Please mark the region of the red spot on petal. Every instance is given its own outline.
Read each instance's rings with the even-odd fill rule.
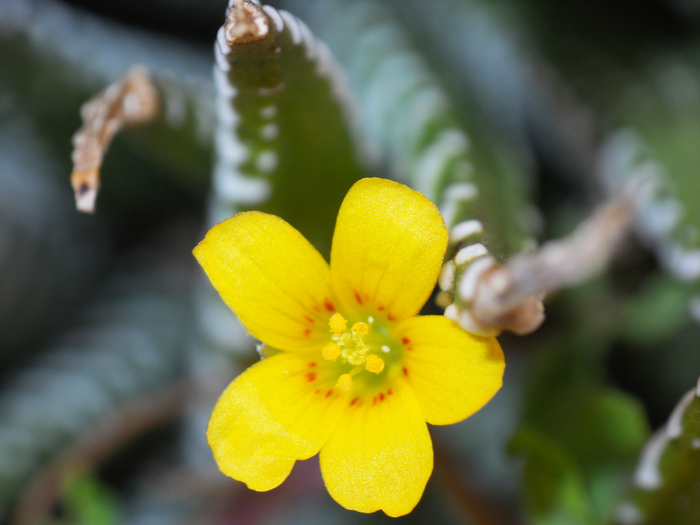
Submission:
[[[385,396],[384,393],[380,393],[379,395],[380,401],[384,401]]]
[[[357,290],[354,290],[354,294],[357,301],[361,306],[363,303],[363,301],[360,295]]]
[[[388,388],[387,395],[393,395],[393,392],[391,388],[389,390]]]
[[[406,350],[409,351],[413,351],[413,347],[407,347]]]
[[[327,398],[331,396],[333,392],[332,390],[328,390],[325,396]]]
[[[378,399],[376,395],[373,399],[372,406],[374,406],[378,403],[377,402]]]
[[[353,406],[358,400],[358,398],[356,397],[350,402],[350,406]]]
[[[311,329],[308,328],[304,330],[304,334],[307,338],[308,337],[311,335],[312,332]]]
[[[387,317],[387,318],[389,321],[393,321],[395,320],[395,316],[394,318],[393,314],[389,313]]]
[[[317,363],[315,362],[310,362],[308,366],[311,367],[312,367],[312,368],[317,366]]]
[[[314,323],[315,321],[314,319],[307,315],[304,315],[304,319],[308,322],[310,323]]]
[[[405,367],[403,367],[403,373],[407,378],[409,374],[407,368]]]
[[[316,373],[312,373],[314,372],[306,374],[307,381],[310,382],[314,381],[316,378]]]
[[[319,388],[320,389],[316,389],[315,392],[317,394],[321,392],[321,389]]]
[[[402,343],[405,344],[405,345],[410,343],[410,341],[407,337],[403,337],[402,339]]]
[[[314,305],[313,304],[312,308],[315,312],[320,313],[321,311],[321,310],[318,306]]]
[[[382,311],[384,310],[384,306],[378,306],[378,311]]]
[[[330,300],[331,299],[325,299],[324,304],[325,309],[330,312],[335,312],[335,308],[333,304]]]

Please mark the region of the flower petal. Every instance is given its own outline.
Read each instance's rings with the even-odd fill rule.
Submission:
[[[258,363],[236,378],[223,393],[212,413],[207,431],[208,441],[221,471],[232,478],[245,482],[251,489],[263,491],[276,487],[287,477],[296,459],[306,459],[316,454],[335,428],[347,406],[347,393],[340,394],[334,387],[335,375],[320,362],[305,359],[295,354],[280,353]]]
[[[404,357],[405,374],[409,383],[413,388],[426,420],[429,424],[442,425],[456,423],[470,416],[486,404],[501,387],[505,364],[503,353],[496,337],[480,337],[472,335],[462,329],[454,322],[442,316],[422,316],[406,320],[397,327],[398,338],[403,341],[405,350]]]
[[[402,381],[395,381],[390,393],[382,394],[383,399],[379,402],[369,399],[349,407],[343,419],[320,453],[320,464],[326,487],[333,498],[345,508],[367,513],[382,510],[390,516],[399,516],[409,513],[420,500],[433,467],[433,454],[431,440],[420,409],[410,388]]]
[[[358,181],[349,191],[340,209],[333,240],[331,259],[331,273],[334,292],[347,311],[356,311],[366,304],[373,304],[376,309],[384,312],[392,319],[401,319],[415,315],[427,300],[435,286],[447,244],[447,230],[438,209],[423,195],[407,187],[392,181],[377,178]]]
[[[328,339],[328,319],[335,310],[330,285],[329,268],[323,258],[299,232],[280,218],[259,212],[240,213],[211,228],[204,239],[193,252],[214,286],[245,327],[257,338],[275,348],[289,351],[299,349],[317,348]]]

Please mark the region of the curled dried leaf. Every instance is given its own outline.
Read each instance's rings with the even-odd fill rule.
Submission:
[[[545,318],[542,300],[548,295],[563,288],[581,283],[602,269],[610,260],[627,232],[644,195],[642,183],[603,206],[566,238],[546,243],[538,250],[532,253],[522,252],[516,255],[505,265],[500,265],[490,256],[484,253],[470,259],[469,264],[460,274],[454,289],[455,303],[447,307],[445,315],[460,323],[466,330],[483,335],[492,335],[507,330],[520,334],[531,333],[539,327]],[[455,260],[459,267],[459,253]]]
[[[149,73],[144,67],[136,66],[130,70],[121,78],[80,108],[83,125],[73,137],[73,172],[71,176],[71,183],[75,192],[76,206],[79,211],[94,213],[96,199],[100,184],[99,174],[104,156],[114,136],[125,126],[150,122],[158,115],[160,107],[159,94],[154,86]]]

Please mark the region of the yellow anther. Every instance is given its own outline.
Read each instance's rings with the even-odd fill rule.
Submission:
[[[350,389],[352,384],[352,379],[350,375],[348,374],[342,374],[339,378],[336,386],[341,389],[346,391]]]
[[[358,333],[362,335],[368,335],[369,333],[369,327],[366,323],[362,322],[356,322],[352,327],[352,331]]]
[[[367,356],[365,366],[368,371],[373,373],[378,374],[383,371],[385,364],[383,360],[379,356],[372,354]]]
[[[336,313],[329,319],[329,325],[332,332],[337,335],[342,334],[346,330],[347,326],[347,321],[340,313]]]
[[[328,360],[334,361],[340,356],[342,352],[339,346],[335,343],[331,342],[324,347],[322,351],[322,357]]]

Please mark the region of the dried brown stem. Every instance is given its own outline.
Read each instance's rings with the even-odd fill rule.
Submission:
[[[530,333],[539,327],[544,319],[543,299],[550,293],[585,281],[603,268],[611,258],[628,230],[636,208],[636,202],[632,194],[604,205],[567,238],[546,243],[538,252],[517,254],[506,266],[498,265],[492,258],[484,258],[481,264],[466,269],[458,292],[460,299],[470,306],[459,314],[465,319],[457,319],[465,328],[486,334],[508,330],[521,334]],[[469,276],[470,271],[480,273]]]
[[[81,107],[83,125],[73,137],[74,148],[72,158],[74,164],[71,182],[75,192],[77,210],[93,214],[95,207],[95,202],[100,184],[99,173],[104,156],[114,136],[127,125],[142,124],[153,120],[158,114],[160,105],[158,93],[152,82],[149,72],[145,68],[137,66],[133,68],[123,77]]]
[[[181,413],[191,389],[190,381],[181,381],[157,391],[132,399],[99,421],[55,457],[29,484],[19,500],[12,523],[14,525],[33,525],[49,523],[52,510],[57,500],[66,477],[73,473],[97,464],[133,438],[172,419]]]

